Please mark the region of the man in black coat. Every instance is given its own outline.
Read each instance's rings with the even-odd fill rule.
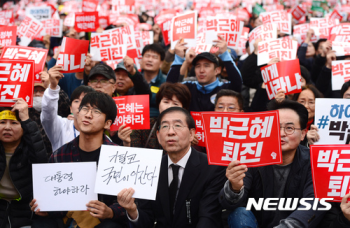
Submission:
[[[121,206],[125,208],[128,214],[129,222],[130,227],[153,227],[156,220],[157,222],[157,227],[201,227],[206,228],[221,227],[221,208],[218,199],[219,192],[225,181],[224,168],[216,166],[208,165],[207,156],[191,148],[191,142],[195,134],[195,124],[193,119],[187,111],[178,107],[172,107],[162,112],[157,121],[157,135],[159,142],[167,153],[162,159],[158,187],[155,201],[141,200],[136,205],[132,197],[134,190],[130,188],[122,190],[118,195],[118,201]]]

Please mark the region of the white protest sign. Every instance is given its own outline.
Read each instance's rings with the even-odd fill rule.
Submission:
[[[264,41],[268,40],[277,39],[277,25],[275,24],[267,23],[257,27],[250,32],[248,36],[249,38],[249,43],[250,51],[253,52],[254,50],[254,44],[256,40],[256,39],[261,38],[263,42]]]
[[[215,31],[211,30],[200,33],[198,33],[196,39],[196,48],[194,49],[197,54],[199,54],[203,52],[210,52],[211,49],[214,44],[215,46],[215,43],[213,41],[218,39],[217,34]]]
[[[117,195],[122,189],[132,187],[135,191],[133,197],[142,199],[155,200],[157,190],[162,154],[162,150],[146,149],[140,148],[122,147],[102,145],[100,154],[99,163],[96,179],[95,192],[98,193],[112,195]]]
[[[187,45],[189,47],[193,47],[193,49],[196,45],[197,25],[196,27],[197,21],[197,11],[190,11],[190,12],[174,17],[173,17],[171,25],[171,49],[173,49],[178,41],[182,38]]]
[[[332,61],[332,90],[340,90],[343,84],[348,81],[350,80],[350,60],[341,60],[337,61]]]
[[[332,50],[336,52],[336,56],[343,56],[350,55],[350,43],[348,42],[339,42],[333,41],[332,44]]]
[[[51,19],[51,7],[47,6],[41,6],[39,7],[27,7],[26,10],[26,14],[27,16],[31,16],[38,20],[44,20]]]
[[[120,60],[127,55],[127,42],[128,38],[126,34],[118,33],[93,33],[92,35],[91,33],[90,51],[92,56],[92,60],[97,61],[115,61]]]
[[[291,60],[296,59],[297,49],[298,45],[297,41],[288,39],[282,40],[284,39],[277,39],[275,40],[271,40],[259,42],[258,47],[258,66],[260,66],[264,64],[267,64],[271,59],[275,58],[279,58],[281,60],[279,61],[287,60]]]
[[[318,128],[318,132],[320,139],[316,144],[349,144],[350,140],[350,136],[349,132],[350,125],[349,121],[350,113],[350,99],[340,99],[320,98],[316,98],[315,119],[315,124]]]
[[[94,191],[96,172],[96,162],[83,162],[73,163],[68,163],[32,164],[33,186],[33,193],[36,200],[41,211],[82,211],[87,209],[86,205],[89,201],[98,199],[97,195]]]

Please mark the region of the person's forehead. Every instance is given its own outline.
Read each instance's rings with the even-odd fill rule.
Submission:
[[[170,122],[168,123],[175,122],[180,122],[178,121],[185,123],[186,121],[186,115],[183,113],[179,111],[177,111],[173,112],[167,113],[162,117],[161,122]]]
[[[236,97],[230,96],[223,96],[219,98],[217,103],[229,103],[234,104],[238,103],[238,101]]]
[[[144,55],[155,55],[159,57],[160,59],[160,54],[152,50],[149,50],[145,52]]]
[[[284,124],[291,123],[295,125],[297,128],[300,125],[299,120],[299,115],[292,109],[279,109],[279,116],[280,124]]]

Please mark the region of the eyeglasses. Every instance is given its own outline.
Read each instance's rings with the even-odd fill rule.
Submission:
[[[43,94],[45,91],[46,90],[38,89],[34,89],[34,94],[37,93]]]
[[[101,115],[102,113],[99,109],[95,108],[89,109],[91,108],[86,107],[88,106],[84,106],[80,108],[79,113],[84,115],[88,114],[91,109],[91,111],[93,117],[97,117]]]
[[[281,129],[283,128],[285,133],[287,134],[285,135],[290,135],[294,133],[296,129],[297,130],[303,130],[300,128],[296,128],[292,125],[286,125],[285,127],[281,127],[280,125],[280,129]]]
[[[240,111],[240,109],[236,108],[233,106],[226,106],[220,105],[218,106],[217,106],[216,110],[220,111],[224,111],[225,109],[226,108],[228,112],[235,112],[236,110]]]
[[[159,130],[160,132],[164,132],[164,133],[169,131],[170,127],[170,125],[168,124],[162,124],[161,126],[160,124]],[[179,132],[180,131],[184,128],[186,127],[186,126],[179,124],[174,124],[176,125],[172,125],[172,127],[175,132]]]
[[[299,103],[305,106],[307,103],[308,105],[309,106],[315,106],[315,101],[310,101],[308,102],[304,100],[300,100],[302,101],[299,101]]]
[[[106,79],[97,80],[99,79],[92,79],[94,80],[89,80],[89,83],[93,85],[97,85],[98,82],[100,82],[100,84],[104,86],[108,84],[113,84],[115,83],[110,81]]]

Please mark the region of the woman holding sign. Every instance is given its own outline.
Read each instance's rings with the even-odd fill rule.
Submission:
[[[0,108],[0,170],[0,227],[21,227],[30,226],[33,214],[30,209],[29,204],[32,199],[32,163],[47,163],[47,158],[46,151],[41,134],[35,122],[31,121],[29,118],[27,103],[21,98],[15,100],[16,103],[10,108],[4,107]]]

